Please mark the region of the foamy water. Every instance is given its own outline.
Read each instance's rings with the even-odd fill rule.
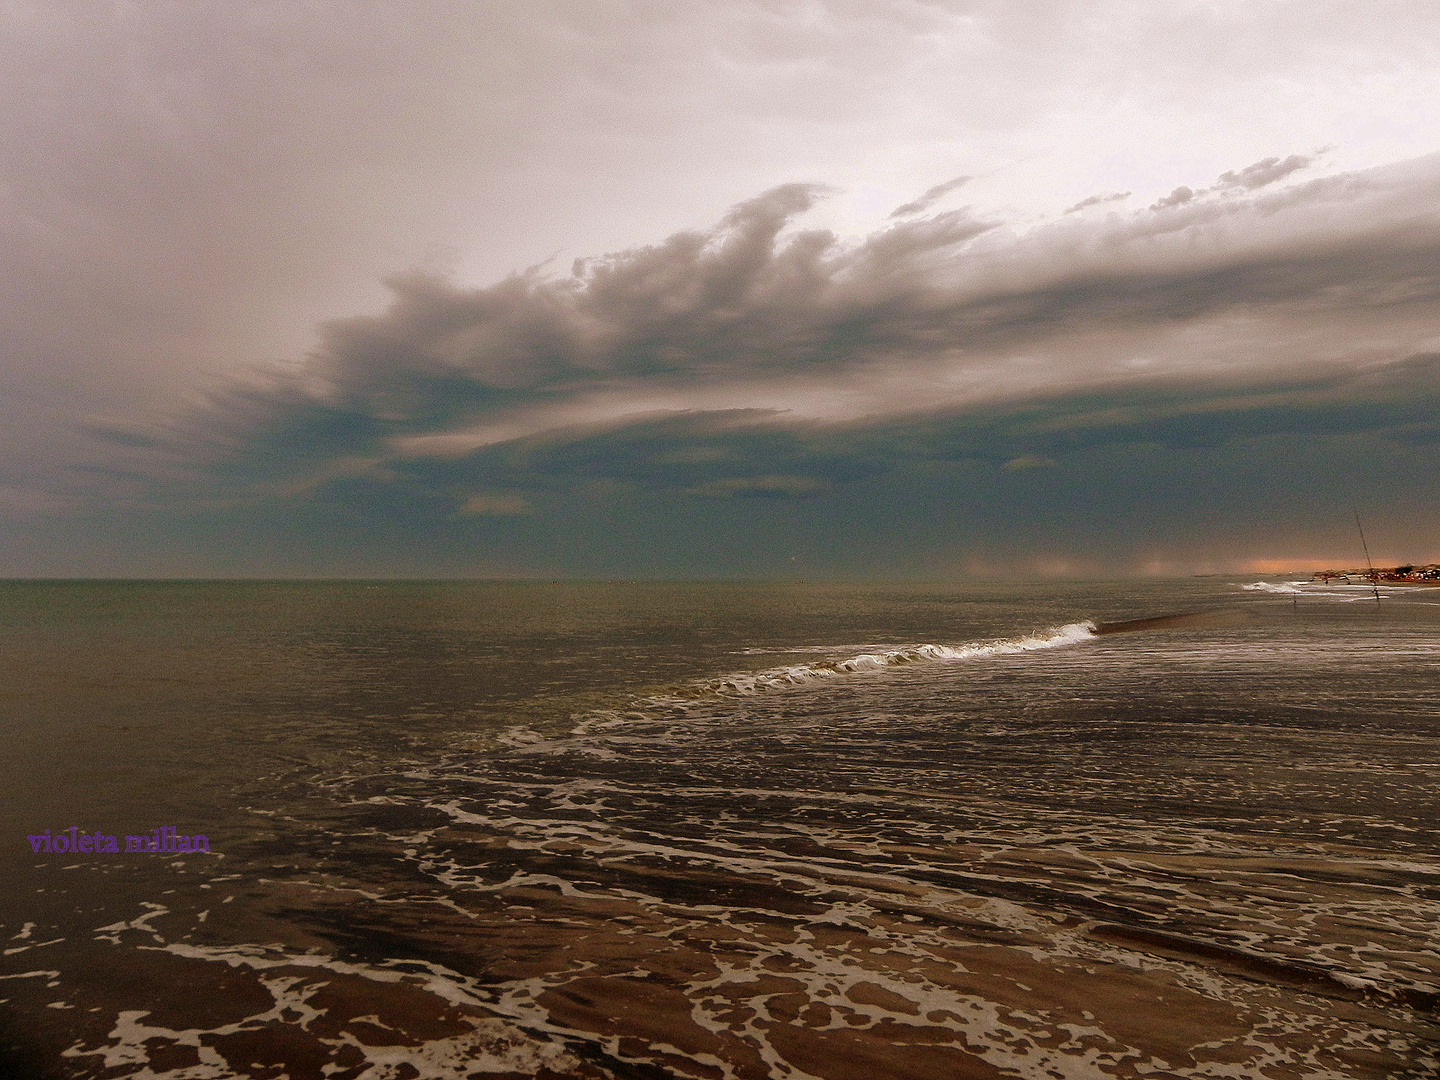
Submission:
[[[761,603],[760,591],[687,596],[697,631],[683,664],[672,653],[687,631],[626,614],[636,595],[586,594],[611,614],[559,633],[579,603],[572,594],[523,642],[527,663],[476,712],[464,656],[504,657],[456,621],[456,605],[407,625],[412,599],[296,646],[294,696],[259,695],[248,766],[211,860],[138,866],[120,859],[11,866],[2,990],[31,1047],[65,1075],[208,1077],[295,1075],[639,1077],[1422,1077],[1436,1074],[1440,977],[1435,677],[1440,669],[1435,608],[1397,595],[1378,606],[1203,582],[1125,595],[1122,585],[1076,589],[1074,599],[1001,602],[995,590],[836,594],[819,606],[797,589],[769,627],[715,614],[722,599]],[[394,668],[379,693],[375,659],[399,647],[402,626],[415,625],[416,679]],[[606,700],[582,672],[612,672],[623,655],[643,677]],[[1224,609],[1224,618],[1158,620],[1125,634],[1092,632],[1131,619]],[[426,669],[460,679],[450,699]]]
[[[1279,594],[1316,600],[1325,600],[1347,602],[1383,599],[1388,596],[1407,595],[1429,591],[1427,587],[1400,583],[1370,582],[1358,584],[1330,581],[1309,580],[1305,581],[1273,582],[1260,581],[1238,586],[1247,591]]]

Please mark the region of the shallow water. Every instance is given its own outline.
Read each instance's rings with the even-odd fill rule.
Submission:
[[[21,1076],[363,1077],[1423,1077],[1440,1071],[1440,866],[1435,799],[1440,772],[1440,590],[1331,587],[1192,578],[1179,582],[912,586],[473,583],[13,583],[0,585],[7,765],[3,968],[9,1069]],[[26,837],[70,827],[123,835],[168,825],[207,837],[211,855],[33,853]]]

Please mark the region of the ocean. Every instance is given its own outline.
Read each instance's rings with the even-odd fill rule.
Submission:
[[[1211,577],[1164,581],[891,583],[195,582],[0,582],[0,699],[4,736],[0,858],[0,1076],[26,1078],[424,1078],[823,1078],[827,1080],[1440,1077],[1440,591]]]

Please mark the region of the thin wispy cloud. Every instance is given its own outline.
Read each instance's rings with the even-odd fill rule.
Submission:
[[[1216,187],[1237,187],[1252,190],[1275,183],[1312,164],[1314,156],[1291,155],[1282,160],[1277,157],[1269,157],[1238,171],[1228,171],[1220,175]]]
[[[932,207],[946,195],[968,183],[973,178],[969,176],[962,176],[932,187],[917,199],[897,207],[889,216],[892,219],[920,214]]]
[[[1074,213],[1095,206],[1121,201],[1130,197],[1131,192],[1123,192],[1121,193],[1108,193],[1093,195],[1075,204],[1064,211],[1065,214]]]

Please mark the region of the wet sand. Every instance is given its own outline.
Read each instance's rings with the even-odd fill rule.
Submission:
[[[402,877],[378,863],[364,889],[325,882],[317,867],[220,896],[225,884],[168,897],[128,924],[104,928],[94,941],[37,948],[31,967],[85,958],[82,977],[68,977],[37,1036],[81,1077],[126,1076],[147,1065],[156,1075],[321,1078],[384,1077],[816,1077],[833,1080],[1035,1077],[1267,1076],[1423,1077],[1440,1038],[1435,995],[1418,987],[1440,982],[1440,956],[1414,950],[1434,912],[1440,866],[1401,864],[1375,851],[1338,849],[1299,856],[1187,854],[1153,844],[1131,849],[1063,843],[944,842],[939,835],[857,844],[765,835],[753,819],[748,842],[732,829],[725,840],[582,825],[573,812],[573,793],[551,792],[552,819],[501,826],[456,803],[442,826],[425,829]],[[1314,962],[1318,954],[1347,960],[1344,977]],[[1396,986],[1395,965],[1409,966],[1410,987]]]

